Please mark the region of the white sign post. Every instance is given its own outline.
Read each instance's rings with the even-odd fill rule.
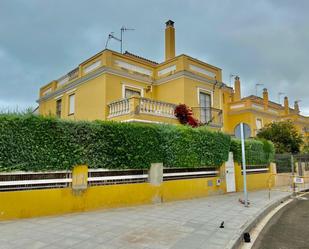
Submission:
[[[246,172],[246,168],[245,151],[245,142],[244,131],[244,127],[243,123],[240,124],[241,136],[241,141],[242,153],[242,157],[243,175],[243,179],[244,197],[245,207],[248,207],[248,196],[247,189]]]
[[[242,158],[243,179],[244,197],[245,208],[246,207],[248,207],[248,194],[247,190],[246,171],[246,166],[245,147],[245,139],[249,137],[250,137],[251,131],[250,127],[247,124],[241,123],[235,127],[235,135],[236,137],[241,139]]]

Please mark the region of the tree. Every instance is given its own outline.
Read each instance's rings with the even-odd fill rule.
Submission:
[[[300,152],[301,146],[303,143],[303,138],[301,134],[299,134],[297,130],[291,121],[282,121],[280,122],[273,122],[268,124],[259,131],[257,135],[258,138],[263,138],[271,141],[275,144],[276,153],[296,153]]]
[[[304,140],[304,145],[301,151],[303,153],[309,153],[309,137],[307,136]]]

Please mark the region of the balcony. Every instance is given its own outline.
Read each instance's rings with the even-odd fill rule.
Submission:
[[[176,106],[175,104],[165,102],[157,101],[150,99],[137,96],[132,97],[114,101],[108,105],[109,109],[108,119],[118,121],[132,121],[147,122],[166,123],[177,124],[178,122],[174,114],[174,110]]]
[[[223,126],[222,111],[223,110],[211,107],[193,107],[191,108],[192,110],[193,116],[199,120],[202,125],[205,125],[213,127],[220,128]]]

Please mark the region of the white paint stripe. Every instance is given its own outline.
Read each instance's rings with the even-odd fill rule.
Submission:
[[[269,171],[269,169],[267,168],[259,168],[255,169],[247,169],[246,172],[258,172],[265,171]],[[242,171],[243,173],[243,170]]]
[[[4,172],[0,173],[0,177],[2,175],[33,175],[42,174],[46,175],[50,174],[67,173],[65,174],[69,173],[73,173],[70,171],[50,171],[52,172],[36,171],[38,172],[30,171],[25,172],[23,171],[16,171],[14,172]]]
[[[115,176],[111,176],[95,177],[89,177],[88,180],[90,182],[95,181],[99,181],[114,180],[118,180],[135,179],[143,179],[148,178],[148,174],[145,174],[141,175],[131,175]]]
[[[68,183],[72,182],[72,180],[71,178],[67,178],[65,179],[53,179],[35,180],[29,180],[11,181],[6,181],[0,182],[0,186],[8,186],[25,185],[30,185],[43,184],[60,183]]]
[[[199,172],[188,172],[172,173],[167,173],[163,174],[164,177],[169,176],[184,176],[189,175],[187,176],[198,175],[206,175],[204,174],[208,175],[220,173],[217,171],[201,171]]]

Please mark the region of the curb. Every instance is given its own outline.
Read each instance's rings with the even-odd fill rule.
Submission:
[[[246,222],[243,226],[245,228],[241,228],[234,237],[225,248],[226,249],[235,249],[239,248],[240,245],[243,240],[243,234],[252,230],[268,213],[272,210],[278,206],[283,202],[291,198],[291,195],[288,195],[278,200],[271,204],[270,204],[264,209],[257,214],[257,216],[250,220]]]

